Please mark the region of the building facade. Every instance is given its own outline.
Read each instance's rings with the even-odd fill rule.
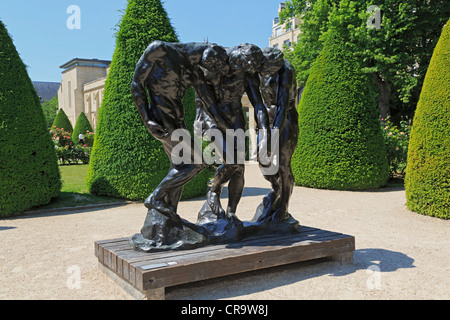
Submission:
[[[287,27],[287,23],[285,24],[281,24],[278,16],[273,19],[272,35],[269,39],[269,46],[282,50],[287,47],[287,48],[291,48],[294,43],[298,42],[298,36],[300,33],[299,25],[300,23],[300,19],[296,17],[292,18],[289,22],[289,27]],[[285,3],[280,3],[278,10],[279,14],[285,7]]]
[[[84,112],[95,131],[97,121],[98,109],[100,108],[103,97],[104,87],[111,61],[94,59],[83,59],[75,58],[59,67],[63,69],[62,74],[62,80],[58,90],[58,96],[59,108],[64,110],[64,111],[74,127],[80,114]]]

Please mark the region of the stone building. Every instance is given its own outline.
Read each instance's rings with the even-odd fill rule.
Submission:
[[[277,48],[282,50],[286,47],[292,47],[292,45],[298,41],[298,36],[300,33],[299,25],[300,23],[300,18],[295,17],[290,20],[290,24],[287,29],[287,24],[281,24],[278,15],[273,21],[273,27],[272,35],[269,39],[269,46]],[[280,3],[279,7],[278,12],[279,13],[284,9],[285,5],[284,3]]]
[[[81,112],[84,112],[95,131],[97,122],[97,113],[103,99],[104,86],[111,61],[107,60],[89,59],[83,59],[75,58],[59,67],[63,69],[62,74],[62,80],[58,90],[58,94],[59,108],[64,110],[73,126],[74,126]]]

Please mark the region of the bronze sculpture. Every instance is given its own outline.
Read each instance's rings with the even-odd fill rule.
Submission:
[[[135,104],[144,123],[153,136],[163,144],[166,154],[171,160],[171,168],[166,177],[144,203],[149,210],[142,232],[130,240],[135,249],[146,251],[188,249],[212,243],[238,241],[244,234],[266,230],[271,223],[282,223],[288,220],[288,203],[293,184],[289,175],[290,159],[297,142],[289,141],[296,133],[294,124],[296,111],[291,96],[294,91],[295,76],[287,62],[274,59],[267,49],[263,52],[257,46],[246,44],[226,49],[214,44],[202,43],[179,44],[156,41],[148,46],[137,65],[131,88]],[[206,168],[206,163],[196,163],[192,155],[191,161],[174,162],[172,152],[179,142],[171,140],[171,136],[178,130],[186,129],[182,100],[186,91],[190,86],[196,90],[197,120],[202,122],[205,127],[218,129],[222,139],[215,142],[221,146],[224,163],[217,170],[205,204],[201,210],[196,225],[183,219],[176,213],[183,186]],[[273,190],[258,209],[255,219],[249,223],[242,223],[235,215],[244,187],[244,163],[239,161],[239,140],[229,132],[246,131],[246,124],[243,114],[241,100],[246,92],[255,109],[255,118],[260,135],[259,148],[270,150],[271,137],[267,132],[273,126],[281,131],[281,141],[286,144],[279,156],[282,171],[275,177],[264,175],[271,182]],[[220,203],[220,195],[223,185],[229,183],[229,201],[226,213]],[[190,154],[195,155],[194,143],[191,137]],[[275,114],[270,116],[270,108],[273,104],[277,106]],[[280,93],[275,96],[271,90]]]
[[[279,170],[274,174],[264,174],[264,165],[261,165],[263,174],[266,180],[270,182],[272,186],[272,191],[265,197],[261,206],[259,207],[254,220],[261,222],[266,221],[270,223],[280,222],[290,219],[288,211],[289,202],[294,186],[294,180],[291,165],[292,156],[297,146],[298,138],[298,114],[296,107],[298,103],[297,98],[297,92],[296,73],[294,68],[289,61],[285,60],[282,52],[275,48],[266,48],[263,50],[264,58],[264,63],[260,71],[261,91],[267,109],[272,130],[279,130],[279,141],[272,142],[280,145],[278,157]]]

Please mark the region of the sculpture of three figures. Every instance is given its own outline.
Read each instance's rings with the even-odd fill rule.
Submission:
[[[296,232],[299,224],[287,211],[294,184],[291,161],[298,139],[297,88],[295,70],[280,50],[273,48],[261,49],[255,45],[247,44],[226,48],[211,43],[172,43],[155,41],[147,47],[136,67],[131,87],[134,102],[144,123],[153,136],[161,142],[171,162],[171,170],[145,202],[145,206],[149,209],[145,223],[140,233],[131,238],[131,243],[135,249],[143,251],[190,249],[210,244],[235,242],[251,234],[269,232]],[[213,141],[215,154],[222,162],[216,171],[205,203],[199,213],[198,221],[194,224],[182,218],[177,211],[184,185],[193,179],[209,165],[202,159],[201,149],[187,133],[184,117],[185,111],[182,101],[188,88],[194,88],[196,95],[197,117],[195,127],[197,134],[207,136]],[[272,189],[259,206],[252,221],[243,222],[238,219],[236,213],[244,188],[246,122],[241,101],[245,92],[253,106],[258,140],[258,161],[264,178],[270,182]],[[222,188],[228,182],[228,203],[225,211],[220,200]],[[182,142],[176,137],[183,136]]]

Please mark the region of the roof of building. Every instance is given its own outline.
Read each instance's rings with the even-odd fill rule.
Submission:
[[[56,96],[59,88],[60,84],[59,82],[46,82],[32,81],[34,87],[41,101],[41,102],[52,99],[52,98]]]
[[[97,67],[101,67],[105,68],[111,64],[110,60],[89,59],[79,58],[75,58],[60,66],[61,69],[68,69],[75,66],[82,66]]]

